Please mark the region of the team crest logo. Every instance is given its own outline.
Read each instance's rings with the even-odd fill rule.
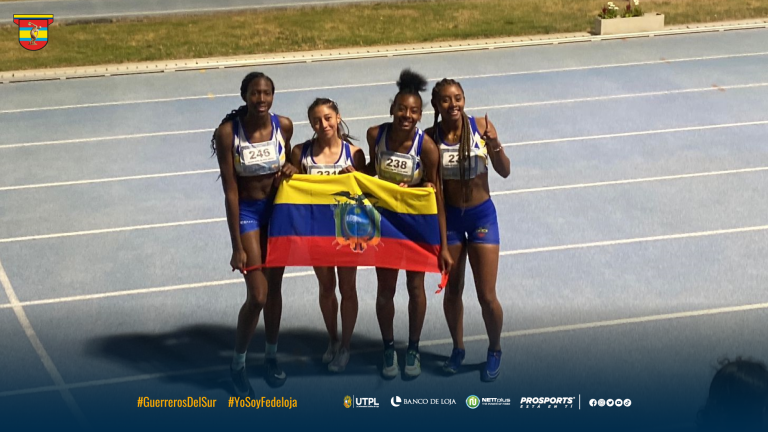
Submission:
[[[476,235],[480,238],[484,238],[487,234],[488,233],[488,229],[484,228],[478,228],[476,231]]]
[[[339,245],[338,249],[347,244],[353,252],[362,253],[370,246],[377,246],[381,239],[381,217],[379,213],[370,202],[376,198],[372,196],[367,197],[363,194],[357,195],[344,191],[332,194],[335,196],[344,198],[345,200],[336,199],[337,204],[333,205],[336,228],[336,239],[334,243]]]
[[[352,405],[352,398],[349,396],[345,396],[344,399],[344,404],[345,408],[350,408]]]
[[[14,15],[14,21],[19,27],[19,42],[21,46],[30,51],[36,51],[41,49],[47,45],[48,39],[48,27],[53,21],[53,15],[36,15],[26,14],[24,15]]]

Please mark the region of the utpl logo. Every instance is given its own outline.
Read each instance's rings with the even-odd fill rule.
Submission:
[[[360,398],[354,397],[355,403],[355,408],[378,408],[379,406],[378,402],[377,402],[376,398]]]

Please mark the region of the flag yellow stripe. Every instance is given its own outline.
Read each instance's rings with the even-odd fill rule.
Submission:
[[[19,37],[22,38],[31,38],[31,31],[27,30],[28,31],[20,31],[19,33]],[[47,38],[47,31],[40,31],[39,29],[37,36],[39,38]]]
[[[52,19],[54,16],[51,14],[47,15],[13,15],[14,19]]]
[[[365,202],[391,211],[404,214],[437,214],[437,209],[434,191],[430,188],[402,188],[398,186],[360,173],[356,173],[335,176],[303,175],[294,175],[292,179],[283,182],[276,196],[275,204],[335,204],[339,202],[348,202],[347,198],[332,195],[341,192],[348,192],[353,195],[359,195],[363,193],[369,197],[375,197],[375,202]]]

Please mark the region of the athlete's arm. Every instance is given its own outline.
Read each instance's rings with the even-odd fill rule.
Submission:
[[[476,118],[477,126],[480,131],[484,131],[482,137],[485,142],[492,165],[495,171],[505,179],[509,176],[511,171],[509,159],[505,153],[502,145],[498,139],[498,136],[495,128],[491,121],[486,118]]]
[[[292,165],[297,169],[299,173],[303,173],[303,169],[301,161],[301,156],[303,149],[303,143],[298,145],[294,146],[288,159],[288,162]]]
[[[354,169],[362,171],[366,169],[366,158],[363,150],[356,146],[351,145],[351,150]]]
[[[362,150],[358,147],[350,143],[350,149],[352,161],[352,165],[347,166],[340,170],[338,174],[344,174],[351,173],[357,171],[365,172],[366,166],[365,156]]]
[[[376,167],[377,159],[376,161],[375,143],[379,130],[379,126],[375,126],[368,129],[366,136],[369,147],[369,160],[367,164],[362,171],[366,174],[370,176],[376,176]]]
[[[215,140],[216,152],[221,174],[221,179],[225,197],[225,206],[233,253],[230,264],[233,270],[238,270],[242,272],[246,265],[246,255],[241,241],[239,227],[240,222],[239,217],[239,195],[236,175],[234,170],[233,151],[232,145],[233,139],[232,122],[228,122],[219,126],[215,133]]]
[[[289,178],[294,174],[298,173],[300,171],[291,162],[292,151],[290,142],[293,134],[293,123],[288,117],[278,116],[283,137],[285,144],[285,154],[290,157],[286,157],[286,161],[281,169],[275,177],[275,181],[277,182],[282,178]]]
[[[421,159],[424,171],[423,176],[423,181],[431,183],[435,191],[441,242],[441,249],[438,261],[441,272],[445,274],[450,273],[454,263],[448,250],[446,222],[442,186],[442,182],[439,176],[439,151],[437,146],[429,136],[425,135],[421,151]]]

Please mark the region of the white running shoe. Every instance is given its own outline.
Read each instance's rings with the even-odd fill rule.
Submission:
[[[349,349],[344,348],[340,348],[333,360],[329,363],[328,368],[329,371],[337,373],[344,371],[349,361],[350,355]]]
[[[326,364],[330,363],[335,357],[338,351],[340,346],[339,342],[333,343],[335,342],[330,341],[327,348],[326,352],[323,354],[322,361],[325,365]]]
[[[397,356],[394,348],[387,348],[384,353],[383,360],[382,375],[386,378],[391,379],[396,377],[399,373],[399,369],[397,360]]]
[[[406,354],[406,365],[404,371],[406,375],[412,378],[418,377],[421,373],[420,358],[420,353],[414,350],[408,350]]]

